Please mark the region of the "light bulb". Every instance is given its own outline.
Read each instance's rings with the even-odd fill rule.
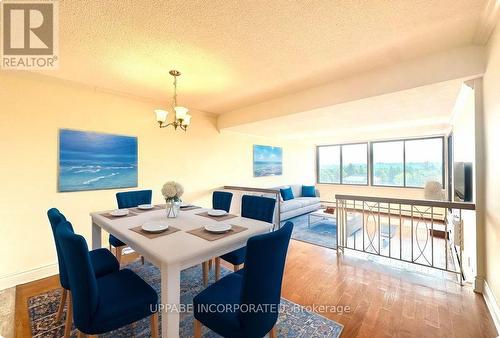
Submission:
[[[186,116],[189,110],[187,108],[178,106],[174,108],[174,109],[176,113],[176,119],[184,119]]]
[[[164,123],[167,119],[168,112],[164,110],[160,109],[157,109],[153,112],[155,112],[157,122],[159,122]]]
[[[190,124],[191,116],[192,115],[186,114],[182,122],[182,125],[187,126]]]

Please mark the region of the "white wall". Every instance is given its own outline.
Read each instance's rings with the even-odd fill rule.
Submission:
[[[500,81],[500,25],[497,25],[495,31],[488,44],[488,58],[487,69],[483,81],[484,105],[483,109],[484,115],[484,143],[485,187],[484,238],[486,269],[486,280],[496,298],[497,308],[500,300],[500,155]]]
[[[476,107],[475,103],[476,95],[474,89],[464,84],[459,95],[453,114],[452,126],[453,134],[453,154],[454,162],[469,162],[473,164],[473,168],[474,178],[477,169],[475,152],[476,138],[475,127]],[[462,216],[464,224],[464,245],[463,260],[464,272],[467,279],[472,281],[476,274],[477,269],[476,216],[476,211],[463,211]],[[476,202],[476,182],[473,178],[473,201]],[[470,81],[472,86],[474,81]]]

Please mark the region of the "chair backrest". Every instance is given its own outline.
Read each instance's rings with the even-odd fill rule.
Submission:
[[[91,264],[87,243],[83,237],[72,232],[68,221],[63,221],[58,226],[56,232],[56,236],[61,247],[66,264],[67,272],[71,288],[71,293],[73,305],[73,316],[76,327],[82,330],[86,328],[90,327],[92,318],[96,311],[98,306],[98,291],[97,282],[93,268]]]
[[[231,211],[230,210],[233,194],[229,192],[215,191],[212,196],[212,208],[215,209],[224,210],[227,212]]]
[[[125,208],[129,208],[136,207],[142,204],[150,204],[152,200],[152,190],[140,190],[136,191],[120,192],[116,194],[117,203],[119,209]]]
[[[243,195],[242,199],[241,214],[242,217],[250,218],[270,223],[272,223],[273,219],[276,201],[274,198],[256,196],[248,195]]]
[[[68,290],[70,289],[68,277],[66,271],[66,267],[64,257],[56,236],[56,229],[60,223],[66,221],[65,216],[56,208],[50,208],[47,213],[51,227],[52,232],[56,248],[57,257],[58,261],[59,275],[60,282],[62,287]],[[70,231],[73,231],[72,225],[68,222]]]
[[[240,312],[239,319],[246,337],[263,337],[274,325],[278,317],[279,307],[281,296],[281,291],[282,281],[288,246],[293,228],[293,222],[286,222],[284,226],[278,230],[270,233],[252,237],[247,241],[245,263],[243,273],[242,296],[242,304],[245,304],[247,308]],[[251,310],[252,304],[255,310]]]

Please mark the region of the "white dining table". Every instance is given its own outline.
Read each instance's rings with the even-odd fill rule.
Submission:
[[[208,210],[199,208],[187,211],[181,210],[177,218],[167,218],[165,209],[142,212],[132,217],[117,217],[113,219],[109,219],[102,215],[110,211],[94,212],[90,213],[92,221],[92,249],[102,248],[101,228],[115,236],[161,270],[161,306],[163,310],[161,318],[162,337],[174,338],[179,337],[179,312],[171,309],[180,309],[180,271],[245,246],[248,239],[255,235],[269,232],[272,228],[272,224],[239,216],[222,222],[246,227],[247,230],[213,241],[203,239],[187,232],[206,225],[219,223],[217,221],[197,214]],[[162,221],[181,230],[180,231],[152,239],[146,237],[130,229],[150,221]],[[200,283],[204,282],[200,279]]]

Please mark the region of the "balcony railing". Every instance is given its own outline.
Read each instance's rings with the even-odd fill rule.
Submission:
[[[385,257],[457,274],[462,285],[464,279],[462,259],[463,255],[464,232],[463,211],[475,211],[475,204],[469,203],[375,197],[348,195],[336,195],[337,241],[337,250],[343,253],[347,249]]]

